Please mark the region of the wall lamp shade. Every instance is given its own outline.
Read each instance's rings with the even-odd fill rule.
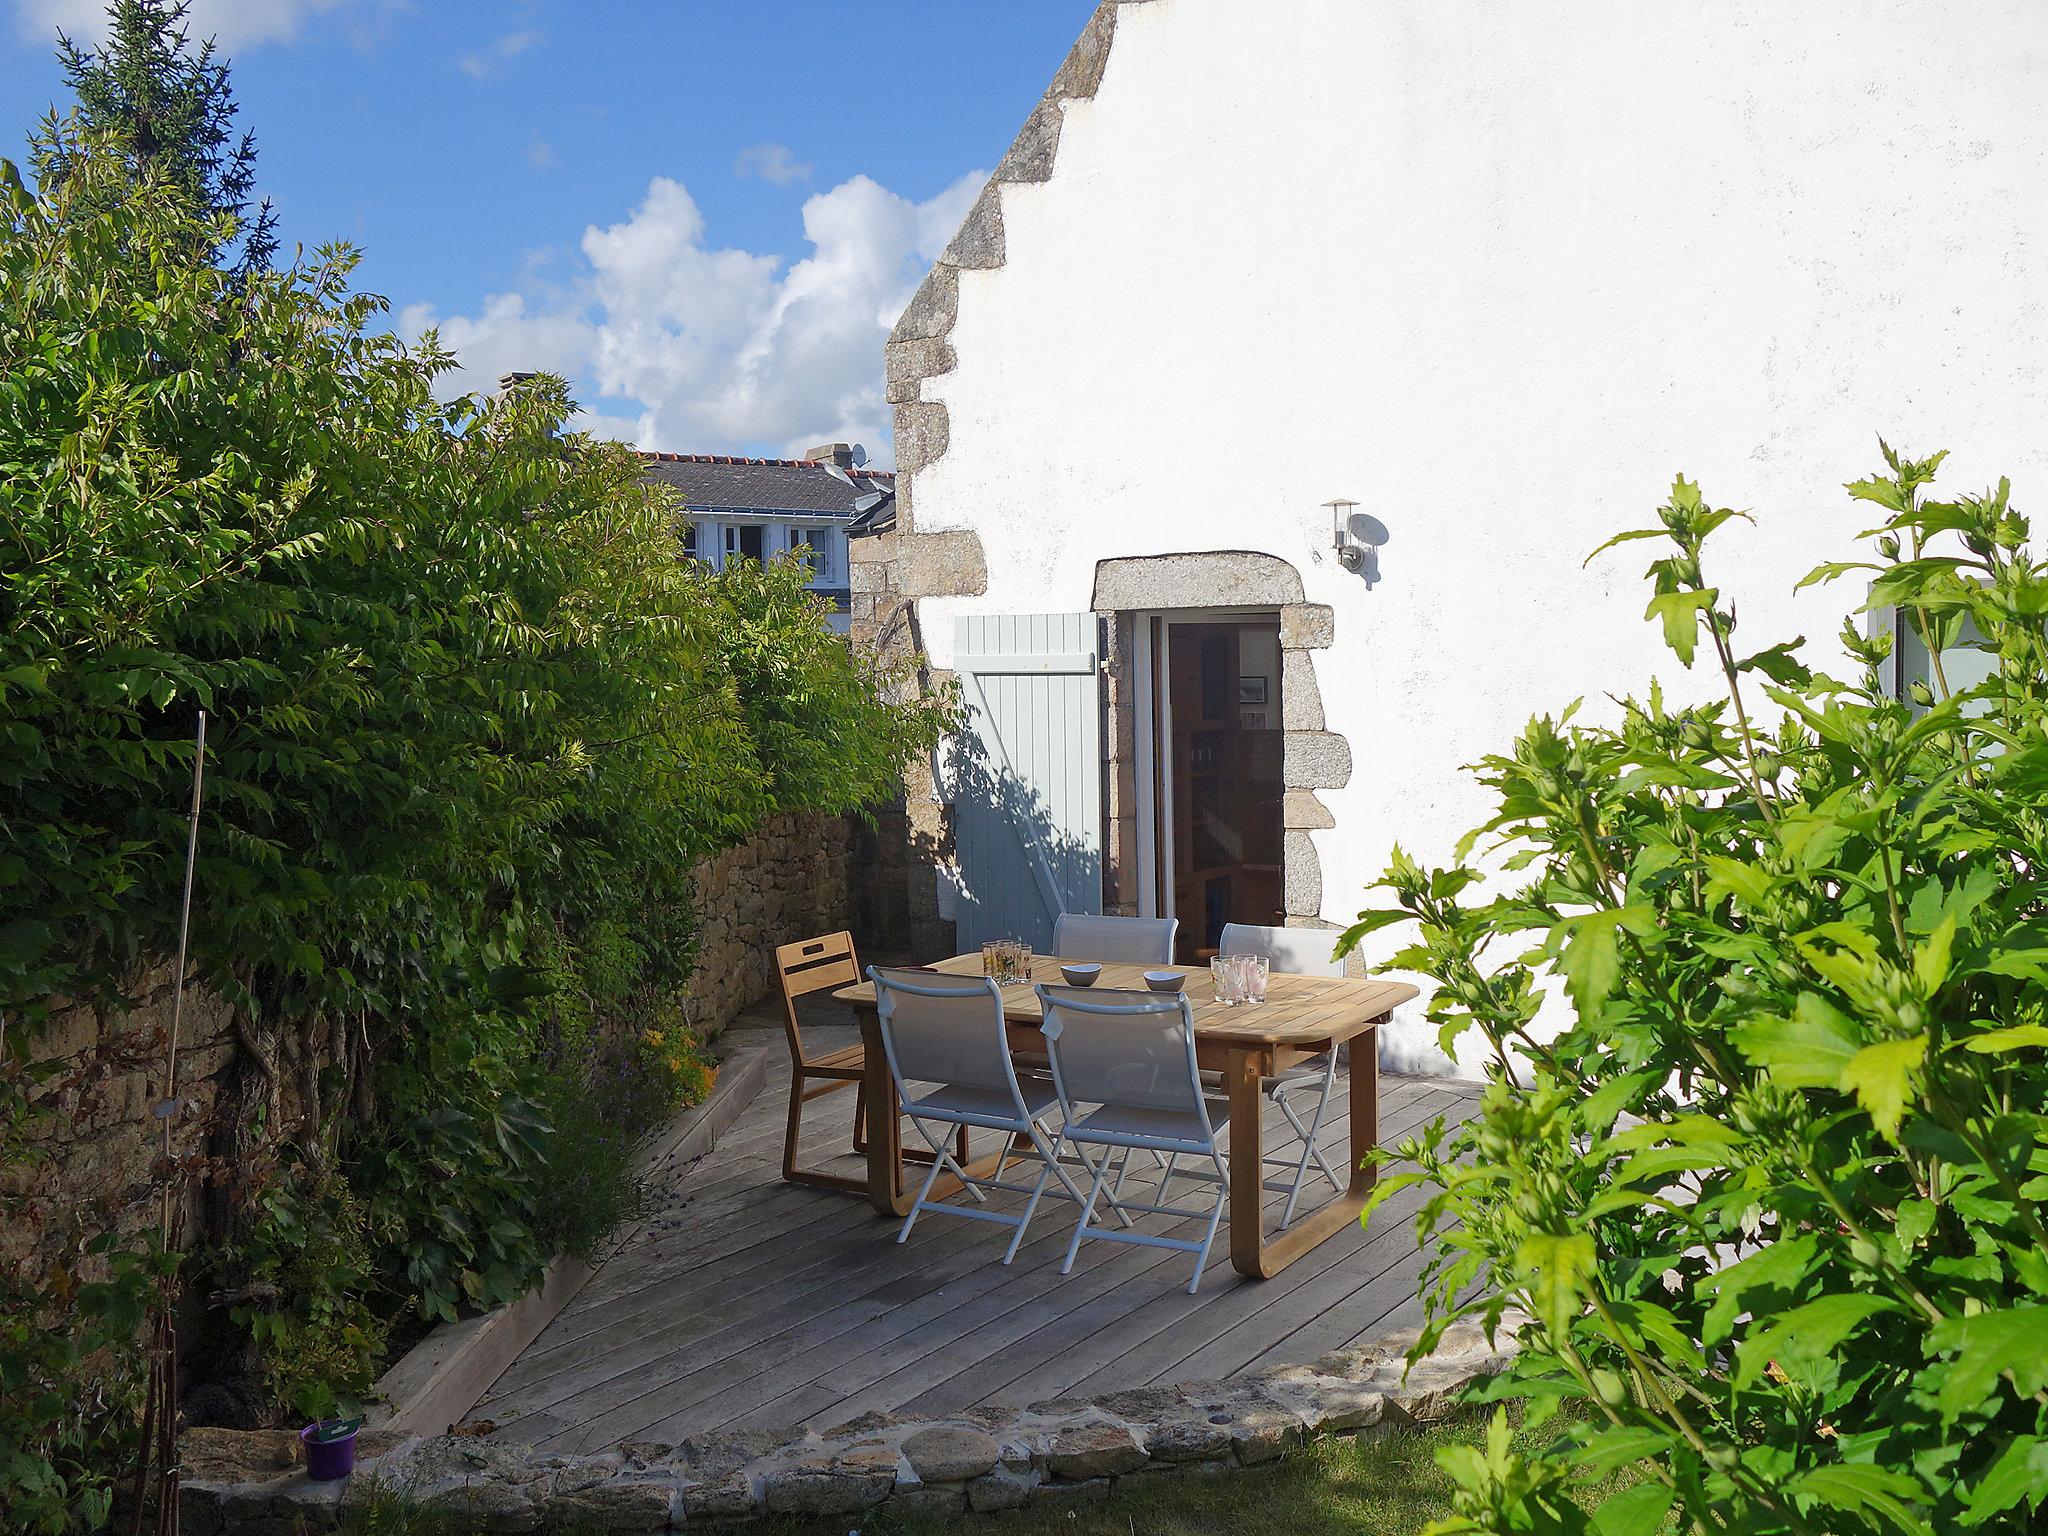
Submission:
[[[1356,572],[1363,568],[1368,556],[1378,547],[1370,539],[1362,537],[1355,514],[1359,503],[1346,499],[1337,499],[1323,504],[1332,513],[1333,547],[1338,561],[1346,570]]]

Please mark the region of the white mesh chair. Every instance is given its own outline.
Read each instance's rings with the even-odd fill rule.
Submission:
[[[1043,1028],[1064,1122],[1052,1145],[1055,1159],[1063,1143],[1071,1142],[1087,1163],[1086,1146],[1104,1149],[1060,1272],[1070,1273],[1082,1239],[1092,1237],[1192,1253],[1196,1261],[1187,1292],[1195,1294],[1221,1219],[1228,1176],[1217,1137],[1228,1120],[1228,1104],[1205,1096],[1197,1063],[1191,1011],[1185,995],[1038,986],[1044,1017]],[[1114,1190],[1106,1198],[1128,1225],[1131,1211],[1206,1221],[1199,1241],[1091,1225],[1117,1149],[1123,1149],[1125,1167],[1134,1150],[1207,1157],[1215,1168],[1216,1199],[1207,1210],[1170,1206],[1163,1197],[1149,1203],[1125,1200]]]
[[[1316,1144],[1332,1096],[1338,1055],[1333,1050],[1287,1068],[1262,1082],[1263,1091],[1275,1104],[1301,1146],[1298,1155],[1266,1154],[1263,1161],[1291,1169],[1291,1181],[1279,1185],[1289,1190],[1281,1221],[1283,1231],[1292,1221],[1311,1162],[1340,1194],[1344,1186]],[[1332,936],[1328,931],[1230,924],[1221,929],[1219,954],[1265,956],[1273,972],[1307,975],[1343,976],[1343,962],[1331,958]],[[1294,1099],[1314,1094],[1313,1104],[1305,1121]]]
[[[1083,1196],[1056,1159],[1042,1123],[1059,1104],[1055,1088],[1042,1074],[1018,1074],[1009,1050],[999,987],[993,979],[870,966],[867,973],[876,985],[878,1023],[887,1060],[903,1111],[932,1149],[932,1165],[896,1240],[905,1242],[919,1214],[931,1210],[1015,1228],[1003,1264],[1013,1259],[1050,1177],[1057,1177],[1065,1193],[1079,1203]],[[992,1177],[971,1177],[948,1143],[971,1127],[1003,1132],[1005,1150]],[[1026,1143],[1046,1165],[1035,1185],[1002,1182],[1003,1170],[1018,1143]],[[929,1194],[942,1171],[960,1179],[975,1205],[932,1201]],[[1030,1196],[1021,1215],[982,1209],[988,1189],[1002,1189]]]
[[[1063,913],[1056,919],[1052,954],[1061,958],[1164,966],[1171,964],[1178,919],[1154,919]]]

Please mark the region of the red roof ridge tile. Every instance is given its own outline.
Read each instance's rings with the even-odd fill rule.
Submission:
[[[740,466],[785,468],[824,468],[824,460],[764,458],[700,453],[682,453],[654,450],[635,450],[642,459],[658,462],[695,463]],[[894,472],[864,467],[855,472],[872,478],[895,479]]]

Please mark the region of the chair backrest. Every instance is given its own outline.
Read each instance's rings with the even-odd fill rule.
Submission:
[[[1206,1115],[1196,1055],[1190,1005],[1184,994],[1041,986],[1037,989],[1044,1015],[1048,1051],[1063,1104],[1092,1103],[1178,1111]]]
[[[851,933],[842,931],[778,946],[775,952],[776,967],[785,1009],[786,1031],[794,1061],[804,1060],[796,1002],[799,997],[858,983],[863,977]]]
[[[1336,935],[1329,930],[1272,927],[1233,923],[1223,927],[1219,942],[1220,955],[1259,955],[1268,959],[1271,971],[1303,975],[1344,976],[1344,962],[1331,957]]]
[[[1154,919],[1063,913],[1056,919],[1053,948],[1054,955],[1067,959],[1159,965],[1171,964],[1178,919]]]
[[[993,979],[912,969],[870,967],[868,974],[876,985],[878,1018],[889,1063],[900,1093],[908,1097],[908,1082],[945,1083],[1017,1096],[1017,1084],[1008,1046],[999,985]]]

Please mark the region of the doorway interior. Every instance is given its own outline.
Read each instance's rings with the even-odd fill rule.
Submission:
[[[1280,629],[1277,612],[1223,612],[1144,614],[1137,625],[1139,846],[1140,910],[1180,919],[1175,958],[1178,965],[1201,965],[1215,953],[1226,923],[1284,925],[1283,832],[1284,791]]]

